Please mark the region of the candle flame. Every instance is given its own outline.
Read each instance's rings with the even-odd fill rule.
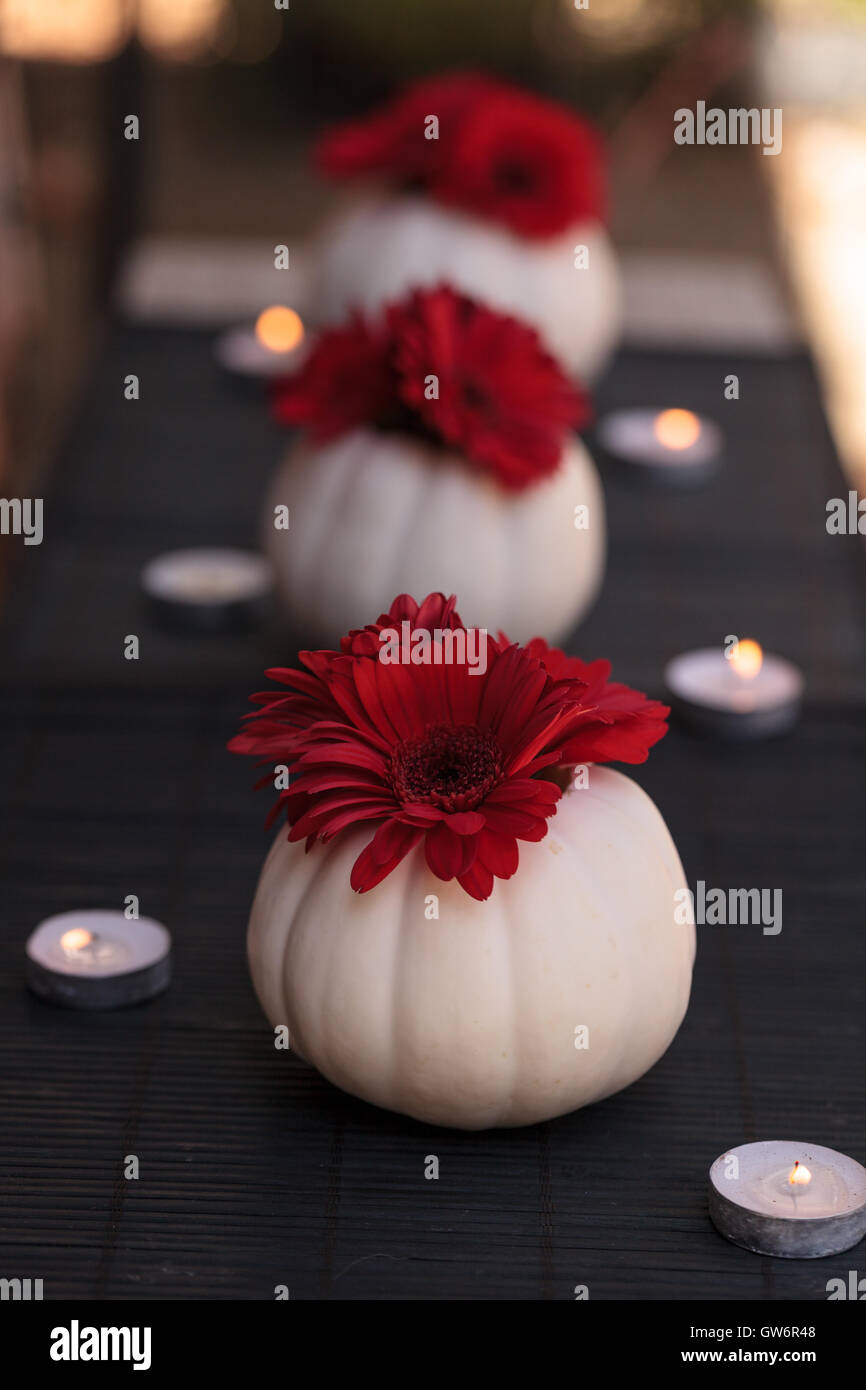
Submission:
[[[701,426],[698,417],[690,411],[683,409],[669,409],[662,412],[656,417],[653,427],[656,438],[663,446],[675,450],[683,450],[692,446],[700,436]]]
[[[255,328],[256,335],[260,343],[269,350],[279,353],[293,350],[304,338],[304,327],[300,315],[293,309],[282,306],[273,306],[260,313]]]
[[[758,675],[763,663],[763,652],[760,644],[751,639],[745,639],[738,642],[732,649],[730,655],[730,664],[737,675],[744,680],[752,680]]]
[[[72,928],[63,934],[60,939],[61,948],[66,952],[73,953],[80,951],[90,945],[94,938],[91,932],[83,928]]]
[[[811,1180],[812,1175],[809,1169],[798,1161],[795,1162],[788,1179],[789,1184],[803,1186],[807,1185]]]

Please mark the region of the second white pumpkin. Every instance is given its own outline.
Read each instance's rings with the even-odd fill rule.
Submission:
[[[551,353],[576,377],[590,383],[606,365],[621,333],[622,295],[617,256],[604,226],[594,221],[578,223],[557,236],[540,241],[523,239],[504,227],[420,197],[389,196],[362,200],[334,218],[322,232],[317,249],[316,287],[310,303],[324,324],[341,323],[355,307],[372,313],[416,288],[444,282],[500,311],[513,314],[535,328]]]
[[[601,485],[590,455],[577,438],[568,441],[556,474],[518,493],[508,492],[457,455],[405,436],[363,429],[321,448],[302,441],[293,445],[275,474],[265,511],[262,543],[273,564],[277,591],[300,636],[332,645],[344,634],[387,609],[397,594],[457,593],[463,622],[505,632],[519,642],[540,634],[553,642],[563,637],[590,606],[601,582],[605,555],[605,516]],[[275,527],[276,508],[289,508],[289,529]]]

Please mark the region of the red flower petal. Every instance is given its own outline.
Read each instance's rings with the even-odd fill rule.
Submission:
[[[461,836],[454,831],[446,822],[442,821],[433,829],[426,834],[424,847],[427,863],[432,872],[444,880],[450,880],[464,869],[464,857]]]
[[[393,99],[367,117],[343,123],[323,137],[316,148],[316,159],[321,170],[332,177],[385,174],[400,180],[420,181],[432,174],[447,146],[452,145],[459,132],[459,122],[465,113],[487,98],[497,87],[493,80],[473,73],[455,73],[424,80],[407,87]],[[439,123],[439,140],[426,139],[427,118],[435,114]]]
[[[319,167],[334,178],[384,174],[398,184],[425,188],[434,198],[499,222],[524,237],[550,237],[583,219],[604,217],[606,203],[603,158],[599,140],[588,124],[571,110],[491,78],[459,72],[416,83],[369,116],[337,127],[320,141],[317,151]],[[438,139],[427,138],[429,117],[438,118]]]
[[[588,124],[570,111],[528,94],[509,92],[491,96],[472,111],[450,156],[434,177],[433,192],[440,199],[506,224],[516,233],[528,238],[549,238],[584,220],[603,220],[607,207],[601,142]]]
[[[421,837],[422,831],[391,821],[380,827],[370,844],[363,850],[354,863],[350,878],[351,887],[358,892],[367,892],[384,879],[412,849]]]
[[[374,325],[357,316],[348,326],[322,332],[302,369],[273,385],[273,411],[280,422],[307,426],[316,440],[325,442],[365,425],[417,434],[459,451],[508,490],[520,490],[557,471],[568,431],[586,424],[591,414],[590,401],[543,348],[536,332],[518,319],[491,310],[444,285],[416,291],[385,310],[383,322]],[[342,653],[305,654],[312,674],[274,671],[274,677],[315,699],[326,668],[341,656],[373,654],[382,626],[399,626],[404,616],[421,628],[451,628],[460,621],[440,594],[425,598],[423,613],[407,609],[404,595],[378,622],[343,638]],[[438,380],[438,393],[431,399],[428,387],[431,374]]]
[[[588,398],[574,386],[543,347],[535,331],[514,317],[489,310],[444,285],[431,290],[420,290],[387,311],[387,324],[393,339],[398,391],[402,400],[446,443],[466,453],[473,461],[492,472],[504,487],[518,489],[557,470],[567,429],[584,426],[590,415]],[[427,386],[431,373],[438,381],[437,395],[431,399]]]
[[[469,895],[478,900],[482,901],[488,898],[492,892],[494,876],[490,870],[476,860],[472,866],[459,876],[458,883]]]
[[[481,901],[490,895],[495,877],[508,878],[519,868],[519,841],[542,840],[562,792],[550,774],[577,761],[607,759],[640,761],[665,730],[665,707],[610,679],[607,662],[583,663],[536,639],[522,650],[501,634],[489,643],[487,670],[472,675],[466,662],[434,662],[438,649],[429,646],[430,664],[391,664],[379,660],[381,628],[407,620],[410,640],[422,618],[465,633],[451,598],[429,595],[421,605],[404,595],[375,623],[345,638],[341,652],[302,653],[306,671],[276,670],[281,689],[257,697],[257,707],[229,747],[263,761],[286,763],[293,778],[271,814],[286,814],[291,841],[322,842],[368,821],[377,828],[354,864],[350,883],[360,892],[376,886],[422,840],[429,870],[445,881],[455,878],[465,891]]]
[[[494,876],[507,879],[516,872],[519,862],[519,851],[517,841],[512,837],[496,833],[488,828],[479,835],[478,857],[481,862]]]
[[[389,342],[383,329],[373,327],[357,315],[348,325],[330,330],[318,337],[302,369],[294,374],[276,379],[271,389],[272,408],[276,419],[284,424],[309,426],[315,440],[325,442],[373,420],[388,411],[394,393]]]

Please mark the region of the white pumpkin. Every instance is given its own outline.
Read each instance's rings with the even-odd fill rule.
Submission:
[[[511,880],[496,880],[491,898],[482,903],[430,874],[419,846],[380,884],[362,896],[350,889],[350,867],[372,832],[363,827],[310,850],[288,842],[283,826],[262,870],[249,924],[248,949],[253,984],[271,1025],[288,1025],[291,1048],[337,1086],[372,1103],[435,1124],[468,1129],[534,1124],[602,1099],[635,1081],[662,1056],[675,1034],[687,1008],[695,946],[695,926],[675,921],[675,894],[686,882],[676,849],[656,805],[632,780],[606,767],[592,766],[587,787],[565,793],[544,841],[520,844],[520,866]],[[435,893],[439,917],[429,920],[424,909]]]
[[[318,250],[315,294],[310,301],[324,324],[341,323],[356,306],[370,312],[416,288],[445,282],[500,311],[511,313],[536,328],[549,349],[570,373],[582,380],[592,381],[607,363],[620,335],[622,314],[620,275],[613,246],[602,224],[594,221],[581,222],[555,237],[539,241],[522,238],[498,224],[415,197],[391,196],[368,200],[352,206],[323,231]],[[577,269],[575,262],[577,247],[586,247],[587,265]]]
[[[298,631],[328,644],[387,609],[397,594],[458,593],[463,622],[495,631],[501,628],[516,642],[539,634],[554,642],[566,634],[592,603],[601,582],[606,545],[603,493],[592,458],[576,438],[567,442],[556,474],[518,493],[509,492],[455,454],[407,436],[361,429],[321,448],[302,440],[294,444],[274,476],[264,515],[263,544],[272,562],[277,592]],[[275,528],[275,507],[289,507],[289,529]]]

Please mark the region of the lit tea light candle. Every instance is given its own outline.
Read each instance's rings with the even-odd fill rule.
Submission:
[[[219,362],[230,372],[247,377],[275,377],[293,371],[304,359],[305,330],[300,315],[292,308],[285,306],[272,306],[263,311],[254,324],[238,325],[227,330],[217,339],[215,350]]]
[[[95,910],[60,914],[44,920],[29,937],[26,947],[26,978],[31,989],[41,998],[64,1006],[83,1009],[115,1008],[142,1002],[166,988],[171,978],[171,938],[165,927],[148,917],[130,921],[120,912]]]
[[[699,730],[732,739],[760,738],[787,732],[798,720],[804,682],[800,669],[782,657],[764,654],[760,645],[752,639],[742,639],[727,650],[720,648],[700,649],[677,656],[665,667],[664,679],[670,703],[676,714]]]
[[[614,411],[601,419],[596,430],[596,441],[611,460],[642,470],[640,475],[655,483],[665,485],[696,482],[710,475],[719,465],[723,450],[723,435],[717,424],[686,409],[675,408],[661,411],[636,409]]]
[[[845,1251],[858,1243],[866,1233],[866,1168],[844,1154],[821,1146],[790,1141],[765,1141],[735,1147],[715,1160],[709,1171],[709,1212],[714,1225],[729,1241],[757,1253],[792,1258],[817,1258]]]
[[[272,584],[271,570],[265,558],[255,553],[232,549],[209,549],[201,548],[166,553],[150,561],[141,573],[141,584],[157,616],[168,625],[205,631],[224,631],[254,626],[264,618],[267,598]]]

